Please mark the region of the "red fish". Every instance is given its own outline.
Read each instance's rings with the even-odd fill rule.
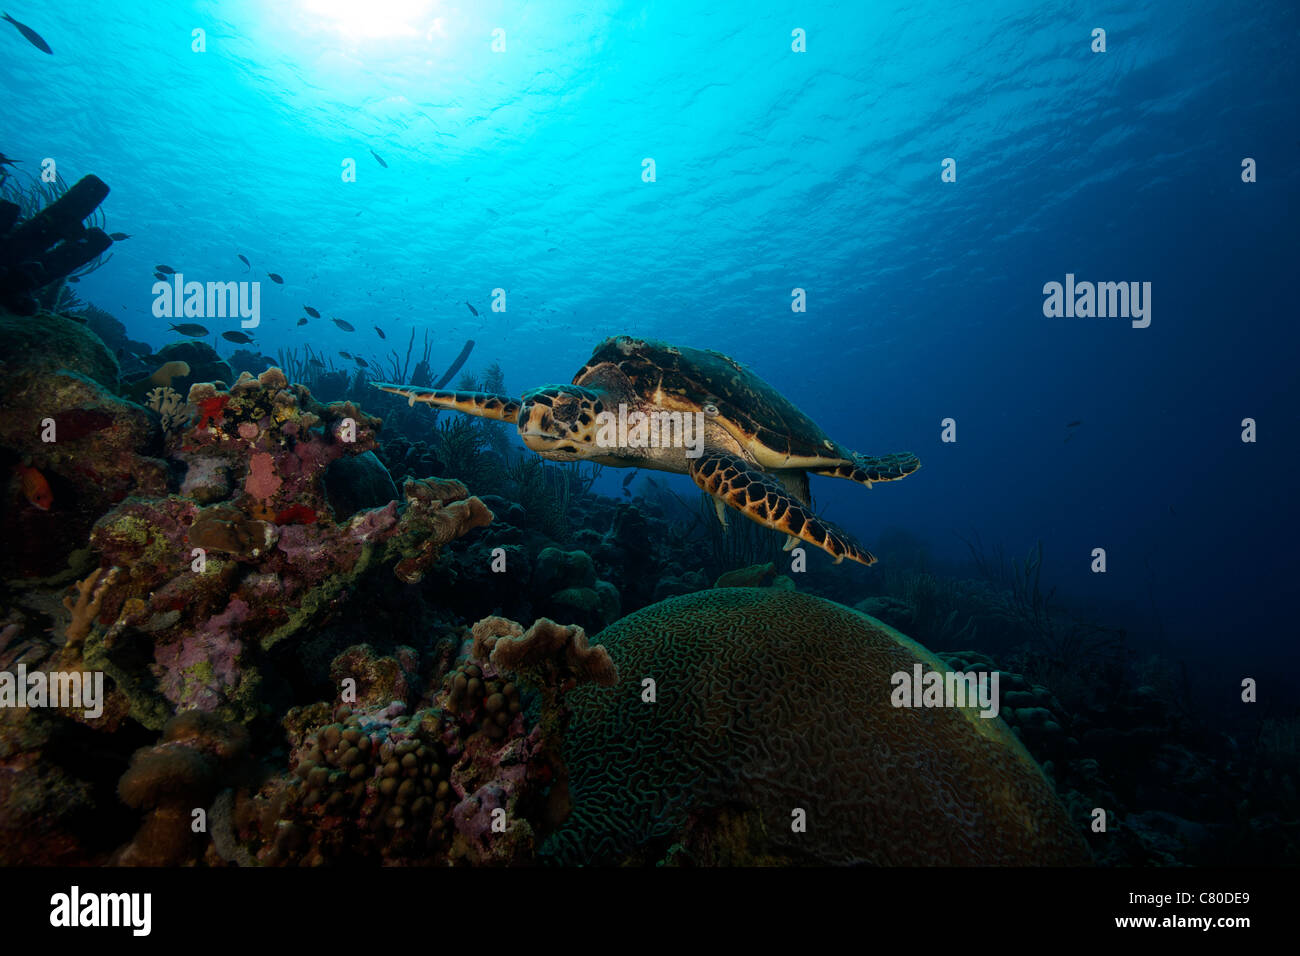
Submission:
[[[22,490],[29,503],[44,511],[48,511],[53,503],[53,494],[47,480],[39,470],[32,466],[19,464],[16,469],[21,479]]]

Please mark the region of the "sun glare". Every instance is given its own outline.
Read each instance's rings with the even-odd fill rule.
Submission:
[[[410,36],[423,36],[428,28],[435,6],[434,0],[299,0],[305,13],[319,18],[345,36],[372,38]]]

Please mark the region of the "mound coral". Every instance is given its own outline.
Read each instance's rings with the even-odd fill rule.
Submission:
[[[133,841],[121,851],[116,862],[123,865],[163,866],[180,864],[193,856],[198,845],[192,825],[196,810],[206,810],[224,779],[232,774],[248,750],[248,737],[242,726],[229,724],[201,711],[186,711],[167,722],[160,743],[137,751],[118,785],[119,797],[128,806],[147,811],[143,822]]]
[[[722,588],[670,599],[627,616],[597,636],[623,677],[613,689],[585,685],[568,696],[574,713],[563,751],[574,812],[541,849],[550,860],[571,863],[651,862],[666,857],[707,863],[1072,864],[1088,861],[1087,850],[1037,765],[999,719],[982,718],[966,708],[895,708],[891,703],[891,675],[921,665],[942,672],[945,664],[919,645],[870,617],[832,602],[784,589]],[[657,682],[654,702],[645,699],[645,679]],[[807,831],[795,826],[803,810]]]

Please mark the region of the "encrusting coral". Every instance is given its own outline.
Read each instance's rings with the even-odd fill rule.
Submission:
[[[429,865],[533,863],[539,842],[570,810],[564,770],[558,759],[567,718],[566,692],[579,681],[610,681],[614,669],[602,649],[588,649],[582,631],[542,620],[527,629],[500,616],[481,620],[461,642],[457,659],[431,691],[417,699],[414,677],[420,666],[414,651],[403,647],[396,657],[377,657],[368,645],[349,648],[329,667],[333,682],[355,678],[356,701],[334,707],[324,702],[291,710],[284,722],[292,748],[290,772],[267,781],[256,794],[237,793],[233,834],[221,833],[221,859],[256,859],[259,863],[313,865],[376,859]],[[521,670],[514,673],[493,660],[492,647],[515,651]]]
[[[123,568],[100,595],[104,617],[114,623],[87,639],[86,660],[106,670],[138,721],[155,728],[175,709],[197,708],[245,721],[259,713],[260,657],[273,646],[302,632],[348,599],[358,578],[374,567],[387,564],[404,583],[418,581],[448,542],[492,521],[492,513],[459,482],[434,479],[406,481],[403,499],[334,521],[323,477],[331,462],[370,451],[379,422],[348,402],[320,406],[302,386],[290,386],[280,370],[271,368],[255,379],[246,373],[227,391],[205,383],[191,387],[189,401],[199,410],[189,427],[166,438],[169,455],[187,470],[181,494],[129,498],[100,519],[91,533],[91,543],[110,564]]]

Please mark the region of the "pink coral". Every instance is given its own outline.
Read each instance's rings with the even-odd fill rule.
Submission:
[[[277,492],[283,481],[276,472],[274,459],[271,454],[264,452],[258,452],[251,457],[249,475],[244,489],[256,499],[265,501]]]

